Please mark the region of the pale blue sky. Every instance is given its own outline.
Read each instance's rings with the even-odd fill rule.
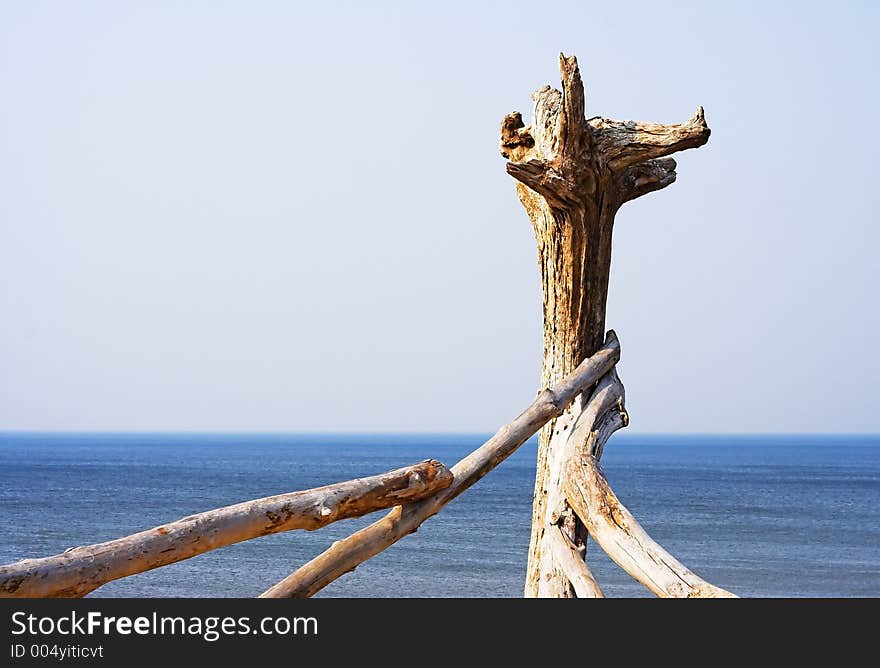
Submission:
[[[546,83],[557,85],[557,52],[576,53],[587,88],[587,114],[663,122],[681,122],[701,103],[713,132],[707,147],[680,155],[677,184],[624,207],[617,219],[608,324],[620,334],[632,432],[880,432],[877,274],[878,18],[876,3],[555,2],[451,3],[398,4],[258,2],[20,2],[0,4],[0,429],[486,431],[514,417],[535,395],[540,359],[540,295],[532,233],[497,148],[499,122],[511,110],[531,111],[530,92]]]

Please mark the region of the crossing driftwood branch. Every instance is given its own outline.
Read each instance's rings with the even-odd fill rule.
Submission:
[[[429,460],[385,473],[307,490],[267,497],[201,513],[139,533],[99,544],[74,548],[56,556],[25,560],[0,567],[0,597],[81,597],[110,581],[187,559],[208,551],[257,537],[298,529],[314,530],[339,520],[356,517],[428,496],[447,488],[452,482],[452,473],[440,462]]]
[[[595,355],[585,360],[565,378],[553,387],[542,390],[533,403],[512,422],[500,428],[492,438],[452,467],[453,481],[448,488],[419,502],[395,508],[381,519],[338,542],[262,594],[263,598],[302,598],[311,596],[335,580],[416,530],[423,522],[437,513],[444,506],[478,481],[533,435],[549,420],[560,415],[580,393],[590,388],[619,361],[620,347],[615,332],[609,331],[604,345]]]
[[[604,594],[595,579],[584,560],[584,554],[574,546],[558,526],[554,526],[547,533],[550,548],[556,560],[571,584],[578,598],[604,598]]]
[[[565,488],[570,503],[589,531],[590,535],[620,567],[658,596],[666,598],[733,598],[735,595],[702,579],[678,561],[650,537],[616,496],[604,476],[597,460],[593,455],[582,453],[573,463]]]
[[[613,492],[598,463],[611,434],[628,425],[629,418],[624,406],[625,389],[613,368],[601,379],[571,431],[568,441],[570,453],[563,486],[567,502],[587,528],[589,534],[620,567],[658,596],[672,598],[735,597],[731,593],[705,581],[688,569],[667,552],[648,535]],[[578,596],[582,596],[568,566],[565,570]],[[557,530],[549,533],[553,540],[561,532]]]

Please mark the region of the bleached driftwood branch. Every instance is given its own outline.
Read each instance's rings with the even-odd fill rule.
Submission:
[[[705,581],[678,561],[650,537],[616,496],[604,476],[595,457],[584,453],[575,462],[574,470],[565,487],[570,504],[589,530],[590,535],[620,567],[658,596],[668,598],[732,598],[736,595]]]
[[[554,526],[545,533],[549,548],[552,552],[557,563],[571,584],[578,598],[604,598],[604,594],[595,579],[584,560],[584,556],[571,542],[559,526]]]
[[[426,520],[439,512],[441,508],[478,481],[505,459],[550,420],[562,414],[570,403],[582,392],[590,388],[618,361],[620,353],[619,341],[613,331],[609,331],[604,346],[590,358],[585,360],[557,385],[541,391],[535,401],[512,422],[500,428],[492,438],[452,467],[453,481],[448,488],[419,502],[395,508],[383,518],[338,542],[262,594],[263,598],[299,598],[310,597],[327,585],[414,531]]]
[[[606,442],[614,432],[628,424],[628,416],[624,408],[624,389],[615,371],[611,370],[598,384],[571,432],[570,441],[574,451],[569,461],[563,488],[568,503],[587,528],[590,535],[620,567],[658,596],[671,598],[722,597],[736,597],[729,592],[707,582],[688,569],[653,540],[616,496],[605,478],[598,463]]]
[[[208,551],[253,538],[296,529],[314,530],[339,520],[356,517],[426,497],[449,487],[453,474],[440,462],[428,460],[415,465],[372,476],[301,491],[254,500],[193,515],[171,523],[108,542],[75,548],[55,556],[21,561],[0,567],[0,597],[81,597],[110,581],[190,558]]]

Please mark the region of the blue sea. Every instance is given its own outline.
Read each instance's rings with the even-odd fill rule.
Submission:
[[[607,445],[602,465],[617,494],[656,540],[702,577],[744,596],[779,597],[880,596],[880,437],[794,436],[647,436],[619,434]],[[54,434],[0,433],[0,563],[59,553],[67,548],[115,538],[198,512],[241,501],[341,481],[432,458],[451,464],[485,440],[483,435],[372,435]],[[342,597],[519,597],[522,591],[528,540],[536,445],[534,439],[415,533],[328,587],[320,595]],[[253,597],[339,539],[379,516],[339,522],[316,532],[298,531],[257,539],[105,585],[91,596],[134,597]],[[607,595],[632,597],[649,595],[591,543],[587,560]]]

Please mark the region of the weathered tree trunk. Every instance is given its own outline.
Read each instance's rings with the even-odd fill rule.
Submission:
[[[532,124],[526,128],[519,113],[508,114],[501,125],[501,153],[508,159],[507,170],[517,181],[517,193],[531,220],[536,238],[543,293],[544,349],[541,387],[552,386],[600,347],[605,329],[605,314],[611,258],[612,229],[616,213],[624,202],[669,185],[675,180],[675,161],[664,156],[706,143],[710,134],[701,107],[687,123],[671,125],[614,121],[597,117],[585,119],[584,90],[575,57],[560,56],[562,91],[545,86],[533,94],[534,112]],[[580,553],[584,553],[587,531],[565,499],[563,488],[567,459],[568,428],[584,407],[579,398],[562,417],[548,423],[540,433],[531,534],[525,591],[526,596],[571,597],[576,593],[549,541],[548,527],[557,526]]]

